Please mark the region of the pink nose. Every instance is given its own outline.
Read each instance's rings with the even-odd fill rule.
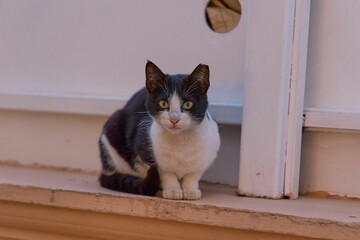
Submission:
[[[179,122],[179,119],[170,119],[170,121],[173,125],[177,125],[175,124]]]
[[[174,125],[180,121],[180,114],[178,112],[174,111],[170,111],[169,114],[169,121]]]

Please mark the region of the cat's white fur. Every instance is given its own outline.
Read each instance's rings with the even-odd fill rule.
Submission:
[[[196,124],[187,111],[181,112],[180,109],[182,102],[175,93],[170,100],[170,107],[169,111],[163,111],[155,120],[150,128],[150,136],[152,143],[155,158],[159,168],[162,186],[162,197],[169,199],[187,199],[192,200],[201,198],[201,192],[199,189],[199,181],[205,170],[209,167],[216,157],[220,146],[220,139],[217,125],[208,112],[200,124]],[[179,121],[174,125],[169,119],[170,112],[176,111],[179,115]]]

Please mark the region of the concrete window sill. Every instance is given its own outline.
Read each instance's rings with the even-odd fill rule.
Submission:
[[[167,220],[186,223],[270,233],[273,233],[311,238],[353,240],[360,240],[360,201],[356,200],[323,199],[319,198],[302,197],[296,200],[275,200],[248,198],[236,196],[234,188],[212,185],[202,185],[203,195],[202,199],[197,201],[172,201],[154,197],[137,196],[129,194],[120,193],[101,188],[97,182],[97,176],[93,174],[47,169],[41,169],[2,165],[0,169],[0,201],[31,204],[54,207],[104,213],[160,220]]]

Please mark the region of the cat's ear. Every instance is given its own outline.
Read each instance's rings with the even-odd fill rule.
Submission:
[[[165,75],[155,64],[150,61],[148,61],[146,65],[145,71],[146,77],[146,87],[150,93],[152,93],[156,90],[155,89],[159,87],[159,81],[163,81],[165,77]]]
[[[207,91],[210,85],[209,78],[209,68],[208,66],[203,64],[199,64],[193,71],[189,76],[189,83],[190,87],[192,85],[199,84],[200,89],[202,94],[206,94]]]

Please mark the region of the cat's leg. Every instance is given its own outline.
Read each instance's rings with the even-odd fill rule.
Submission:
[[[199,189],[199,181],[202,175],[202,172],[193,172],[195,173],[190,173],[184,176],[182,180],[183,199],[188,200],[193,200],[200,199],[201,195],[201,191]]]
[[[174,173],[166,172],[161,172],[160,177],[161,175],[162,193],[162,197],[166,199],[181,200],[183,199],[183,194],[179,181],[177,177]]]

